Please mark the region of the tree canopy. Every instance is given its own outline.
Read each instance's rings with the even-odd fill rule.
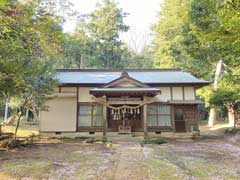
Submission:
[[[206,88],[201,90],[199,96],[204,97],[208,105],[226,105],[226,102],[231,102],[239,100],[238,94],[239,90],[239,59],[240,55],[239,32],[240,26],[239,22],[240,16],[240,3],[237,1],[223,0],[204,0],[200,1],[196,0],[191,1],[183,0],[165,0],[162,5],[161,9],[158,14],[159,22],[153,26],[153,30],[155,37],[153,41],[154,47],[154,62],[156,67],[180,67],[185,70],[191,72],[200,78],[209,79],[214,75],[216,64],[220,60],[222,60],[226,66],[222,81],[219,81],[219,90],[215,93],[211,92],[213,88]]]
[[[52,77],[54,70],[58,65],[58,61],[56,61],[56,57],[61,54],[62,48],[61,44],[62,40],[62,35],[61,18],[48,8],[48,1],[24,1],[10,0],[12,1],[2,0],[0,4],[0,83],[0,98],[9,99],[18,99],[18,111],[19,119],[25,109],[29,109],[36,113],[42,107],[45,96],[50,93],[56,82]]]
[[[63,33],[64,15],[74,14],[73,10],[66,11],[69,7],[69,0],[40,0],[36,1],[0,0],[0,98],[4,99],[14,97],[18,97],[24,101],[31,96],[28,102],[34,102],[38,107],[44,96],[49,93],[56,83],[52,78],[55,68],[105,68],[109,69],[116,68],[162,68],[179,67],[203,79],[212,80],[217,62],[221,60],[226,64],[222,74],[222,78],[218,83],[219,89],[215,93],[211,87],[202,89],[198,94],[210,106],[221,106],[236,111],[235,104],[239,103],[240,49],[240,2],[232,0],[164,0],[157,15],[158,21],[152,26],[153,38],[151,44],[146,45],[141,52],[135,51],[121,40],[121,34],[128,32],[129,28],[123,20],[128,14],[123,11],[114,0],[102,0],[90,14],[80,15],[74,33]]]
[[[127,14],[122,11],[113,0],[105,0],[101,3],[98,3],[95,10],[91,13],[83,16],[81,18],[78,22],[75,32],[72,37],[67,36],[66,38],[71,41],[65,41],[66,53],[66,57],[72,59],[74,60],[75,66],[79,64],[82,58],[85,67],[100,68],[124,68],[124,59],[128,53],[128,50],[126,46],[120,38],[120,34],[128,31],[129,27],[124,23],[123,19]],[[71,48],[69,49],[69,45]]]

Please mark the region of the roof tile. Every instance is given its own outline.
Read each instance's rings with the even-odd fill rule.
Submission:
[[[160,70],[159,71],[155,70],[137,71],[131,70],[127,70],[129,76],[137,80],[147,84],[150,83],[204,83],[208,83],[210,82],[198,79],[189,73],[177,70],[176,71],[170,70],[169,71],[165,70],[164,71]],[[60,70],[56,72],[55,77],[63,84],[103,84],[108,83],[121,76],[122,72],[123,71],[100,71],[96,70],[96,71],[92,70],[86,71],[88,70],[82,71],[73,71],[69,70],[69,71],[66,70],[62,71]]]

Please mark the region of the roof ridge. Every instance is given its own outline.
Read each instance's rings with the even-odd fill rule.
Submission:
[[[122,71],[130,72],[128,71],[135,72],[141,72],[158,71],[182,71],[182,69],[178,68],[162,68],[146,69],[68,69],[65,68],[61,69],[56,69],[57,72],[124,72]]]

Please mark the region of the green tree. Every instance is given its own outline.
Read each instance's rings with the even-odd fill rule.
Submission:
[[[96,55],[95,46],[93,40],[87,33],[88,32],[86,20],[85,17],[79,20],[75,29],[75,32],[72,34],[65,33],[64,36],[63,46],[64,48],[64,54],[63,67],[66,68],[80,68],[78,67],[85,68],[96,68],[98,67],[96,61],[97,57]]]
[[[124,68],[124,58],[128,50],[124,44],[120,39],[120,33],[128,32],[129,26],[125,25],[123,19],[127,15],[121,9],[117,7],[117,5],[114,1],[110,0],[103,0],[103,3],[97,5],[95,10],[91,14],[84,16],[78,25],[74,36],[80,39],[79,44],[83,44],[86,39],[87,42],[84,47],[83,51],[81,52],[83,57],[84,63],[87,66],[98,68]]]
[[[226,107],[228,111],[229,125],[236,127],[237,113],[240,107],[240,68],[237,69],[231,69],[230,71],[226,72],[224,77],[219,83],[219,88],[217,92],[218,93],[213,93],[210,97],[209,102],[210,102],[212,106],[221,107]]]
[[[0,82],[0,97],[6,99],[16,98],[20,101],[17,116],[17,125],[16,132],[24,110],[27,108],[33,110],[33,112],[37,112],[43,105],[42,101],[48,93],[50,93],[55,83],[52,77],[53,75],[53,70],[58,63],[56,60],[56,55],[61,53],[62,31],[61,24],[61,18],[50,11],[44,6],[41,1],[24,1],[10,0],[12,1],[2,0],[0,4]]]
[[[128,57],[126,57],[126,67],[124,68],[137,69],[143,69],[154,68],[153,60],[152,57],[152,53],[148,46],[141,51],[142,52],[137,52],[133,50],[130,50],[129,53]]]
[[[234,109],[236,103],[239,99],[239,87],[239,75],[236,75],[240,68],[240,64],[239,60],[240,54],[240,42],[236,39],[239,35],[240,24],[238,20],[240,19],[240,4],[238,1],[234,1],[224,0],[225,1],[215,0],[210,1],[208,0],[204,0],[202,1],[192,1],[191,11],[190,11],[192,22],[192,29],[198,36],[199,42],[201,42],[201,45],[209,49],[210,58],[213,63],[221,59],[225,64],[225,65],[230,72],[224,72],[224,76],[223,80],[218,83],[218,90],[215,92],[209,94],[210,106],[217,106],[215,104],[227,107],[228,111],[228,115],[229,123],[233,126],[234,118],[234,113],[237,109]],[[208,62],[209,66],[212,64]],[[208,96],[203,94],[204,97]],[[233,78],[237,76],[238,78]]]
[[[154,48],[154,62],[156,67],[180,67],[188,71],[201,78],[208,79],[213,76],[217,62],[222,59],[228,69],[234,69],[231,73],[237,72],[240,67],[239,59],[240,55],[240,43],[237,37],[239,37],[240,21],[240,1],[222,0],[195,0],[191,1],[183,0],[167,0],[163,2],[159,15],[158,13],[159,22],[153,26],[153,31],[155,35],[153,42]],[[204,98],[209,106],[214,106],[213,101],[214,97],[218,97],[218,90],[215,94],[212,88],[207,87],[199,92],[200,96]],[[226,88],[232,84],[228,84],[228,77],[226,74],[225,80],[218,85],[222,89],[219,89],[219,93],[224,94],[223,91],[229,92],[231,91]],[[234,97],[238,92],[238,88],[234,86],[231,92]],[[234,85],[240,82],[236,79],[232,79]]]
[[[205,46],[200,42],[199,37],[197,32],[193,30],[191,15],[192,4],[191,1],[185,0],[165,0],[161,6],[161,8],[158,14],[158,21],[153,27],[153,32],[154,36],[153,43],[153,52],[154,66],[157,67],[166,68],[179,67],[197,76],[202,78],[209,79],[211,71],[213,72],[214,61],[211,59],[214,55],[209,52],[211,50],[206,46]]]
[[[101,4],[97,4],[96,8],[91,14],[82,16],[78,23],[74,33],[72,35],[68,34],[65,35],[64,48],[64,67],[80,67],[80,63],[82,63],[81,68],[149,68],[153,67],[152,56],[150,51],[148,47],[143,48],[142,52],[137,52],[137,51],[128,47],[125,43],[120,40],[120,34],[128,31],[129,27],[125,25],[123,19],[127,14],[122,11],[122,9],[118,8],[116,2],[109,0],[104,0]]]
[[[183,57],[186,55],[182,46],[184,42],[186,33],[187,33],[189,24],[188,20],[188,15],[189,1],[185,0],[182,1],[178,0],[168,0],[164,1],[158,14],[158,21],[153,27],[153,32],[155,36],[153,41],[154,49],[154,62],[156,67],[175,67],[179,65],[178,61],[182,62],[187,57]]]

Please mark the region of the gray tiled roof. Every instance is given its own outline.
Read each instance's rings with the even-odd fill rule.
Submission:
[[[178,70],[159,70],[153,69],[155,70],[125,70],[128,72],[129,76],[137,80],[147,84],[150,83],[164,84],[167,83],[184,83],[188,84],[189,83],[206,84],[209,82],[198,79],[189,73]],[[115,70],[117,71],[111,70],[68,70],[64,69],[66,70],[57,70],[55,77],[63,84],[103,84],[108,83],[115,79],[120,77],[123,70]]]

